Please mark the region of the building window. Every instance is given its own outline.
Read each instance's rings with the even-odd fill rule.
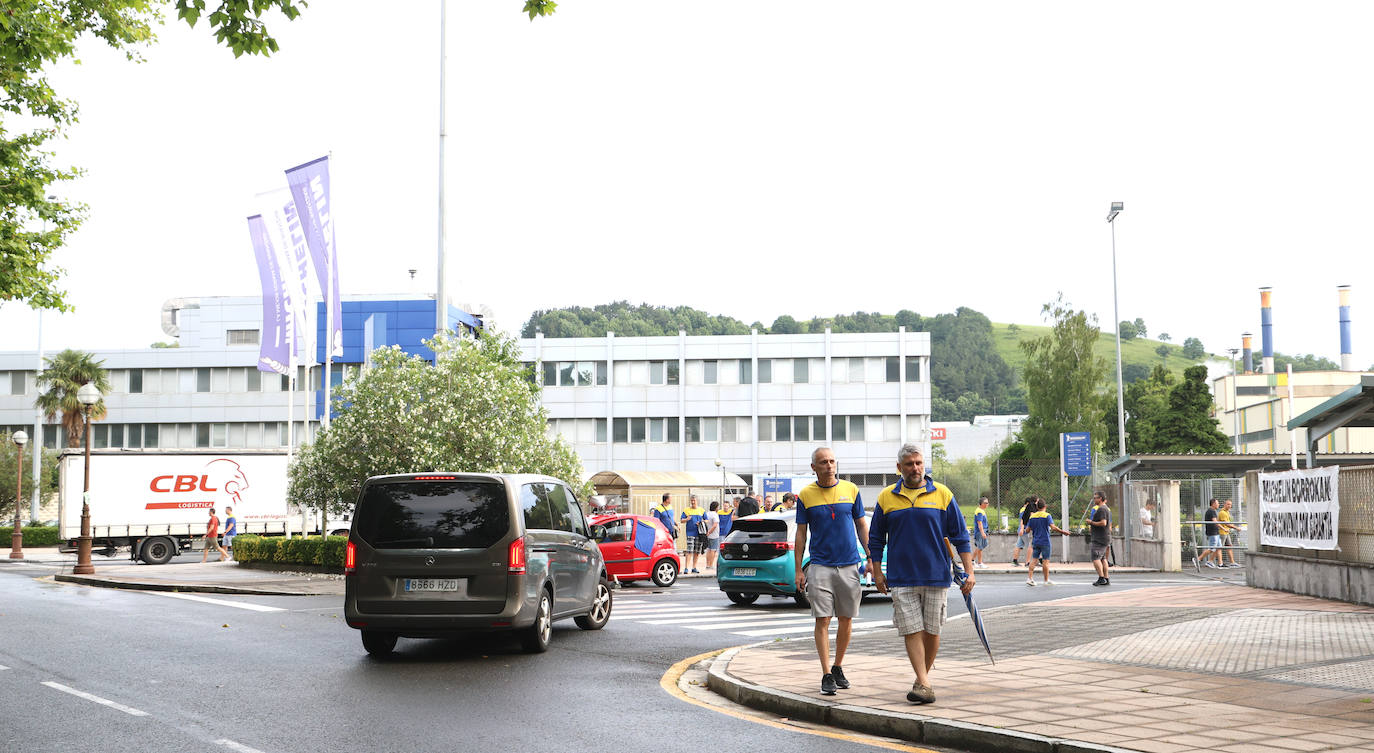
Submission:
[[[917,382],[921,381],[920,372],[920,361],[919,357],[909,355],[906,359],[906,364],[905,381],[910,382]]]
[[[860,357],[852,357],[848,359],[849,378],[849,382],[854,383],[861,383],[865,382],[865,370],[864,359]]]
[[[779,416],[774,418],[774,429],[775,441],[791,441],[791,430],[792,426],[791,417],[785,416]]]
[[[720,442],[734,442],[738,441],[736,428],[738,419],[735,417],[722,417],[720,420]]]
[[[701,436],[701,417],[687,417],[685,420],[685,436],[683,441],[693,443],[702,441]]]
[[[650,373],[649,383],[653,385],[661,385],[665,383],[665,362],[659,361],[654,361],[649,364]]]
[[[10,372],[10,394],[15,395],[22,395],[26,394],[27,381],[26,372],[20,371]]]
[[[772,383],[772,359],[759,359],[758,362],[759,369],[758,382],[761,384]]]
[[[865,441],[865,423],[864,416],[849,416],[841,418],[848,420],[848,437],[850,441]]]
[[[630,443],[643,443],[646,439],[646,419],[642,418],[630,418]]]
[[[211,369],[206,367],[196,368],[196,392],[209,392],[211,388]],[[207,445],[197,445],[200,446],[209,446]]]
[[[556,386],[558,382],[558,364],[555,362],[542,362],[543,376],[543,386]]]
[[[557,367],[559,384],[562,386],[575,386],[575,373],[574,375],[575,364],[571,362],[558,362]]]
[[[628,419],[624,418],[615,418],[613,428],[613,442],[618,443],[624,443],[628,442],[629,436],[629,430]]]
[[[808,441],[811,439],[809,430],[810,422],[809,417],[803,416],[794,416],[792,421],[793,425],[793,441]]]
[[[774,420],[770,417],[764,417],[760,416],[758,419],[759,435],[759,441],[774,441]]]
[[[895,356],[887,356],[885,360],[886,376],[885,381],[889,383],[900,381],[899,367],[900,367],[899,357]]]
[[[607,385],[608,379],[608,373],[607,362],[603,361],[597,361],[595,364],[595,380],[596,385],[601,386]]]
[[[719,422],[717,418],[713,417],[704,417],[702,420],[702,433],[703,441],[710,442],[715,442],[719,441]]]
[[[666,361],[667,381],[667,385],[678,385],[680,382],[680,365],[678,361]]]
[[[143,390],[143,370],[137,368],[128,370],[128,392],[131,394],[140,394]]]
[[[144,424],[142,429],[143,439],[142,446],[145,448],[159,448],[159,424]]]
[[[717,370],[718,362],[714,360],[708,360],[703,362],[704,371],[703,380],[703,384],[717,384]]]
[[[752,374],[752,362],[748,359],[742,359],[738,361],[739,367],[739,384],[743,385],[748,384],[752,384],[753,379]]]
[[[675,443],[681,441],[680,426],[678,417],[667,417],[667,441]]]
[[[262,372],[256,368],[248,368],[245,375],[246,391],[251,392],[261,392],[261,380]]]
[[[831,418],[832,426],[831,437],[832,441],[847,441],[847,429],[848,423],[846,417],[842,416],[835,416]]]
[[[200,448],[210,447],[210,425],[205,423],[199,423],[195,425],[195,447]]]
[[[595,420],[596,443],[603,443],[607,442],[607,419],[599,418]]]
[[[238,345],[258,345],[260,336],[258,329],[241,329],[239,330],[227,330],[227,345],[233,346]]]
[[[665,419],[661,418],[653,418],[649,420],[649,441],[658,443],[665,441]]]
[[[812,416],[812,439],[815,441],[824,441],[826,436],[825,429],[825,422],[826,420],[824,416]]]
[[[795,358],[793,361],[793,383],[798,384],[805,384],[809,382],[809,359],[805,358]]]

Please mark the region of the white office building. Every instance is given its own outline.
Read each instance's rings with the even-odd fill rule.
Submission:
[[[824,444],[834,448],[841,476],[870,489],[895,480],[896,452],[905,441],[917,444],[929,455],[931,394],[929,378],[930,334],[903,331],[894,333],[708,336],[569,338],[527,338],[520,341],[523,359],[534,364],[550,419],[550,431],[563,435],[575,448],[587,470],[716,471],[719,458],[726,469],[747,479],[808,473],[811,450]]]

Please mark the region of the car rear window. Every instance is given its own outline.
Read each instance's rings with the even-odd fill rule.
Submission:
[[[776,519],[742,519],[736,522],[725,540],[726,544],[766,542],[784,542],[789,540],[787,525],[785,521]]]
[[[359,537],[372,547],[382,549],[464,548],[487,548],[501,540],[510,528],[508,504],[504,485],[491,481],[403,481],[370,485],[359,503],[355,517],[355,529]]]

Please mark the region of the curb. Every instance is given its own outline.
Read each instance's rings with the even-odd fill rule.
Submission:
[[[310,595],[319,595],[310,593],[254,588],[245,588],[206,584],[183,584],[160,582],[121,581],[93,576],[66,574],[55,574],[53,580],[97,587],[133,590],[175,592],[210,593],[249,595],[293,596]]]
[[[974,751],[1025,753],[1139,753],[1121,748],[1056,738],[913,714],[824,701],[753,684],[728,674],[728,664],[742,650],[759,644],[752,644],[728,649],[712,660],[708,669],[707,688],[736,703],[760,710],[867,734]]]

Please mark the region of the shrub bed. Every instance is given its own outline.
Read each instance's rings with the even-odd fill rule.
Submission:
[[[298,565],[319,567],[332,572],[342,572],[343,556],[347,537],[340,536],[283,538],[252,535],[241,535],[234,538],[233,545],[234,560],[240,562],[284,566]]]
[[[59,545],[59,529],[54,526],[25,526],[21,528],[23,535],[23,546],[28,547],[49,547]],[[0,547],[8,547],[13,533],[13,525],[0,527]]]

